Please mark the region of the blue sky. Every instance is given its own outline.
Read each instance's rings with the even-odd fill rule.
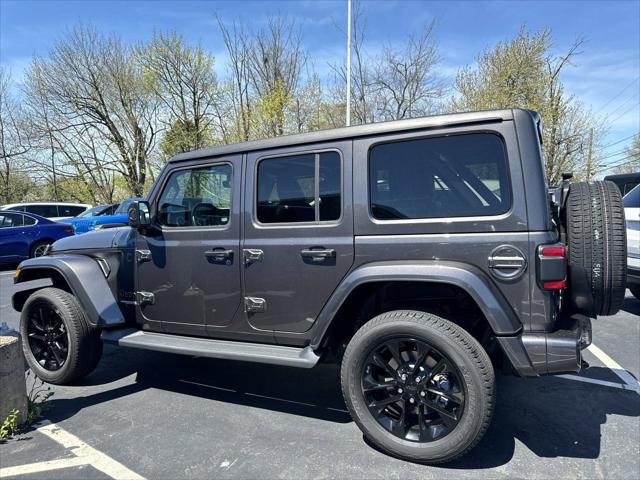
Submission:
[[[574,67],[568,69],[563,78],[567,88],[600,115],[607,118],[610,131],[604,143],[611,144],[640,131],[640,0],[618,1],[526,1],[486,2],[371,0],[363,3],[367,24],[367,47],[372,52],[384,44],[401,42],[408,32],[416,31],[433,18],[438,20],[436,35],[444,58],[440,68],[443,74],[453,76],[459,67],[472,62],[480,51],[514,35],[523,22],[532,30],[551,27],[558,52],[565,50],[577,36],[587,40]],[[225,20],[237,20],[252,28],[259,28],[270,14],[279,12],[297,19],[302,27],[305,44],[318,72],[328,72],[328,62],[337,62],[344,58],[344,35],[335,25],[346,25],[346,0],[234,1],[20,1],[0,0],[0,62],[10,69],[18,82],[32,55],[45,55],[52,44],[68,30],[80,22],[92,24],[102,31],[115,33],[130,41],[146,40],[156,31],[175,30],[191,41],[199,42],[216,56],[218,70],[222,75],[226,58],[214,16],[217,11]],[[611,154],[618,152],[628,143],[623,141],[604,150]]]

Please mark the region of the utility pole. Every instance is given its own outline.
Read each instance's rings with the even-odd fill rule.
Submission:
[[[590,181],[593,174],[593,160],[592,156],[593,152],[592,146],[593,142],[593,128],[591,128],[589,133],[588,152],[588,156],[586,168],[586,181]]]
[[[347,14],[348,18],[347,35],[347,58],[346,79],[347,83],[346,92],[346,126],[350,126],[350,122],[351,94],[351,22],[351,0],[347,0]]]

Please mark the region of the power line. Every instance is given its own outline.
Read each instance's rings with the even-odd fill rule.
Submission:
[[[604,117],[605,120],[617,112],[631,101],[638,96],[639,92],[635,92],[617,107],[613,110],[606,114]]]
[[[621,95],[631,86],[640,79],[640,75],[638,77],[628,84],[617,94],[596,111],[595,114],[599,113],[600,112],[604,109],[612,102],[618,98]]]
[[[614,119],[609,121],[609,123],[613,123],[617,121],[617,120],[621,118],[625,115],[632,110],[636,108],[640,105],[640,101],[638,101],[628,109],[623,112],[623,113],[619,115]]]
[[[635,136],[640,134],[640,133],[634,133],[634,134],[612,143],[598,147],[595,151],[600,151],[625,141],[635,137]]]

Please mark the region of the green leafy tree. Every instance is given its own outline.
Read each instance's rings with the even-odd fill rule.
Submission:
[[[450,110],[455,111],[483,110],[515,107],[535,110],[541,115],[543,131],[543,150],[546,176],[550,184],[558,183],[563,172],[574,171],[578,177],[589,177],[597,170],[595,161],[589,154],[589,145],[593,151],[602,137],[605,129],[584,106],[572,95],[567,94],[561,79],[561,74],[577,55],[583,41],[577,40],[564,55],[558,56],[552,53],[553,47],[551,32],[548,28],[532,34],[523,26],[513,39],[499,43],[494,47],[485,51],[477,57],[475,65],[465,67],[458,72],[455,82],[457,93],[451,101]]]

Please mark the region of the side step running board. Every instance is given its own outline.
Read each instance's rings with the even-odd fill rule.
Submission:
[[[319,358],[310,347],[300,348],[201,338],[189,337],[130,329],[102,330],[101,338],[104,342],[116,344],[120,346],[196,356],[237,360],[296,367],[311,368],[318,362]]]

